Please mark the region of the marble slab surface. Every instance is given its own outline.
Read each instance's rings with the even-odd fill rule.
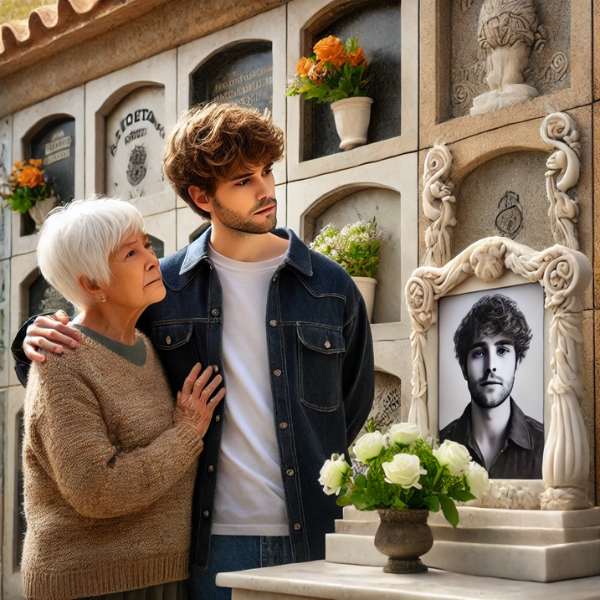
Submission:
[[[600,577],[596,577],[549,583],[540,583],[464,575],[432,569],[428,572],[415,575],[401,575],[385,574],[380,567],[361,567],[329,563],[324,561],[311,562],[230,573],[222,573],[217,576],[217,585],[234,588],[233,600],[246,600],[258,598],[269,600],[325,599],[330,600],[423,600],[427,599],[464,600],[484,599],[489,600],[596,600],[600,597]]]

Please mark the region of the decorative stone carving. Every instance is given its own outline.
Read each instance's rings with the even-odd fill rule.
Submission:
[[[578,223],[579,207],[577,200],[570,197],[566,192],[577,184],[580,172],[580,154],[579,131],[576,123],[567,113],[557,112],[547,116],[542,123],[540,131],[542,139],[556,150],[549,158],[546,164],[549,170],[545,173],[547,194],[550,205],[549,212],[551,229],[555,242],[576,250],[579,249]]]
[[[430,436],[427,402],[427,376],[424,351],[427,340],[427,333],[437,316],[437,301],[473,275],[487,283],[498,280],[508,270],[532,282],[540,282],[545,291],[545,308],[553,313],[549,336],[552,354],[551,367],[553,375],[548,391],[553,400],[549,432],[546,441],[543,464],[543,478],[545,491],[541,498],[541,509],[575,509],[588,507],[587,486],[589,467],[589,451],[583,417],[579,403],[583,391],[579,372],[581,347],[582,295],[591,281],[592,270],[588,259],[581,252],[558,245],[539,252],[506,238],[493,237],[483,239],[471,245],[443,267],[421,267],[415,271],[406,286],[407,304],[413,327],[411,338],[413,366],[413,396],[409,414],[409,421],[418,425],[423,436]]]
[[[450,150],[443,144],[438,144],[433,147],[426,156],[423,177],[423,212],[433,222],[427,230],[425,234],[426,253],[425,266],[443,266],[451,257],[451,230],[456,225],[455,210],[456,197],[452,193],[454,184],[449,177],[452,164],[452,156]]]
[[[524,83],[524,72],[527,66],[531,49],[544,43],[543,31],[540,27],[534,5],[532,0],[485,0],[479,16],[478,41],[480,46],[486,53],[486,81],[490,91],[474,98],[470,114],[477,115],[495,111],[514,104],[527,102],[540,94],[535,87]]]

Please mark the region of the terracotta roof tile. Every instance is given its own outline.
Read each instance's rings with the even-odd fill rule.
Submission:
[[[119,20],[117,13],[123,18],[135,17],[153,8],[158,4],[162,4],[166,0],[58,0],[57,4],[44,6],[34,9],[26,20],[13,21],[0,25],[0,71],[6,73],[20,67],[30,60],[37,60],[45,55],[47,51],[51,52],[80,42],[102,32],[107,26],[114,25],[114,18],[104,19],[111,14]],[[52,44],[52,50],[48,48]]]

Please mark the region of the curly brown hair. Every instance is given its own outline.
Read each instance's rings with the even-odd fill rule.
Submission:
[[[198,207],[189,195],[188,188],[194,184],[209,196],[213,196],[219,183],[231,180],[236,174],[281,160],[284,148],[283,130],[273,123],[268,109],[262,114],[256,109],[249,109],[233,104],[221,104],[211,103],[193,107],[182,115],[168,139],[163,156],[163,172],[178,195],[185,200],[192,210],[209,220],[211,215]]]

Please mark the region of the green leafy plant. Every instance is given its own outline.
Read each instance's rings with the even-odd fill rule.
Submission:
[[[341,265],[353,277],[375,277],[379,264],[379,258],[378,254],[385,232],[378,229],[375,218],[365,222],[362,218],[353,224],[347,225],[341,230],[330,224],[325,226],[311,244],[311,249],[321,253]]]
[[[3,195],[5,202],[2,208],[10,207],[10,209],[24,214],[37,202],[52,197],[54,194],[53,190],[46,185],[43,178],[42,159],[30,159],[28,160],[15,162],[9,180],[10,193]]]
[[[322,467],[319,480],[327,494],[337,494],[337,504],[344,506],[352,503],[358,510],[397,509],[428,509],[433,512],[443,511],[444,516],[453,527],[457,527],[459,516],[454,502],[465,502],[482,496],[489,488],[489,478],[485,469],[472,461],[466,448],[460,444],[447,440],[439,447],[434,446],[433,440],[421,438],[417,426],[407,423],[394,424],[385,435],[375,429],[375,422],[371,418],[367,425],[367,432],[355,443],[353,450],[357,459],[368,467],[366,474],[355,474],[342,455],[333,455]]]
[[[371,78],[367,75],[368,65],[363,50],[358,44],[358,37],[347,38],[343,43],[336,36],[330,36],[321,40],[313,47],[314,56],[301,58],[298,64],[295,77],[287,86],[286,96],[304,95],[308,99],[316,99],[317,103],[338,101],[344,99],[354,97],[367,96]]]

